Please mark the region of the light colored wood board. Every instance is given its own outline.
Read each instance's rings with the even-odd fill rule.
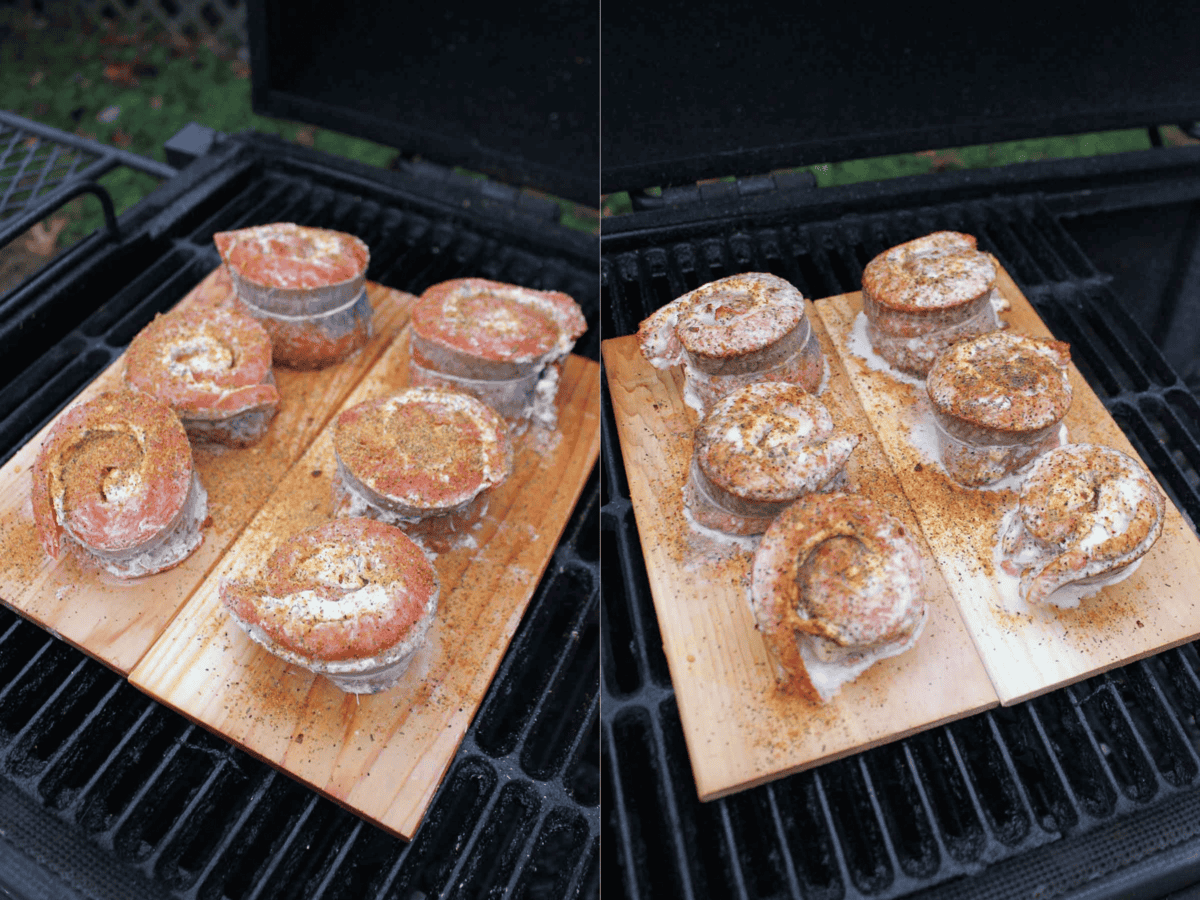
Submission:
[[[634,336],[607,340],[603,346],[607,376],[652,595],[700,800],[715,799],[997,705],[997,699],[939,571],[923,542],[915,519],[817,318],[812,320],[830,365],[828,383],[820,396],[840,427],[860,433],[861,440],[847,464],[850,488],[869,495],[902,520],[919,541],[925,561],[930,617],[925,631],[911,652],[879,663],[823,706],[780,689],[748,601],[755,539],[731,540],[693,528],[685,518],[681,493],[692,454],[692,435],[698,416],[684,404],[682,369],[656,370],[642,357]]]
[[[35,536],[30,498],[30,470],[50,424],[0,468],[0,601],[121,673],[129,672],[278,484],[407,321],[412,295],[369,283],[368,292],[374,311],[375,337],[359,353],[339,365],[313,372],[274,369],[281,398],[280,410],[263,439],[250,449],[194,450],[194,463],[208,494],[211,523],[205,527],[202,546],[177,567],[156,575],[127,580],[117,579],[65,547],[58,560],[49,559]],[[222,267],[205,278],[179,304],[214,304],[227,302],[232,288]],[[101,373],[73,402],[78,403],[122,386],[123,356]]]
[[[861,310],[861,296],[855,293],[817,301],[817,308],[936,555],[1003,705],[1010,705],[1200,636],[1200,542],[1170,501],[1163,534],[1132,576],[1071,609],[1047,607],[1011,612],[1000,592],[992,555],[998,526],[1006,511],[1016,508],[1016,491],[967,489],[950,480],[931,450],[932,415],[924,385],[908,384],[870,365],[850,347],[856,318]],[[1074,365],[1070,373],[1074,401],[1065,420],[1070,441],[1105,444],[1138,458],[1136,452]],[[1002,316],[1015,332],[1050,337],[1050,332],[1007,274],[1002,272],[997,285],[1012,307]]]
[[[377,695],[354,697],[257,647],[225,613],[219,602],[219,580],[255,572],[282,538],[331,518],[331,476],[335,467],[331,426],[318,437],[234,545],[129,677],[137,687],[389,831],[407,839],[413,836],[475,713],[556,546],[599,453],[599,365],[574,355],[568,361],[559,393],[560,427],[542,453],[537,452],[538,436],[531,433],[518,440],[513,475],[494,492],[485,518],[473,535],[478,546],[442,553],[435,559],[441,587],[438,613],[426,643],[397,687]],[[342,407],[394,392],[406,384],[408,340],[403,336],[394,343]]]

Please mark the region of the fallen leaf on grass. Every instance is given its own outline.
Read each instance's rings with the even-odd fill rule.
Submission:
[[[915,156],[930,160],[933,171],[939,172],[951,169],[958,169],[967,168],[964,161],[954,150],[939,151],[927,150],[916,152]]]
[[[55,251],[59,235],[68,223],[68,218],[61,216],[55,216],[48,220],[48,224],[41,222],[37,223],[28,231],[24,242],[25,248],[29,253],[46,257],[52,256]]]
[[[124,87],[134,87],[140,84],[134,70],[134,64],[129,62],[116,62],[106,65],[103,74],[104,78],[113,84]]]
[[[133,143],[133,137],[118,127],[111,137],[112,143],[121,148],[128,149]]]
[[[315,129],[308,127],[301,127],[296,133],[294,140],[298,144],[308,147],[312,147],[315,142],[315,138],[316,134]]]

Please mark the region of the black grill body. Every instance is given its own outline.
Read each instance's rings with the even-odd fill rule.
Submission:
[[[0,610],[0,893],[23,898],[268,898],[599,897],[599,646],[598,475],[593,473],[499,671],[418,833],[410,844],[392,837],[144,696],[117,675],[11,612]],[[228,138],[121,217],[120,241],[100,232],[75,246],[0,302],[0,456],[7,459],[110,362],[155,314],[169,309],[220,262],[211,240],[213,232],[276,220],[350,231],[367,241],[373,253],[368,278],[411,293],[448,278],[476,275],[569,293],[581,303],[591,329],[575,351],[597,360],[599,312],[595,237],[561,228],[543,206],[512,203],[514,194],[425,166],[384,173],[251,134]]]
[[[990,711],[720,800],[698,803],[653,607],[614,423],[605,393],[601,525],[605,577],[602,596],[602,837],[606,896],[644,899],[669,897],[812,898],[1154,898],[1200,879],[1200,648],[1186,645],[1007,709]],[[630,334],[650,311],[702,283],[741,271],[767,271],[785,277],[811,299],[859,290],[863,265],[889,246],[941,228],[969,232],[997,256],[1056,336],[1070,342],[1078,367],[1178,506],[1193,523],[1200,520],[1200,405],[1189,385],[1196,376],[1196,275],[1200,148],[1181,148],[1087,160],[1020,165],[988,172],[952,173],[835,189],[761,190],[761,183],[726,183],[714,194],[607,222],[600,255],[605,337]]]

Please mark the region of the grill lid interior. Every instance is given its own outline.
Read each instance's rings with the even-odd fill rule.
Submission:
[[[1018,3],[993,8],[980,26],[961,8],[872,4],[862,9],[835,3],[732,11],[711,0],[646,5],[628,0],[605,2],[602,34],[605,64],[602,91],[602,192],[689,183],[705,178],[763,173],[777,168],[1003,140],[1190,121],[1200,116],[1200,72],[1193,64],[1192,32],[1183,9],[1159,6]]]
[[[253,107],[257,113],[315,124],[394,146],[404,154],[482,171],[512,186],[529,186],[594,207],[598,206],[598,17],[595,3],[579,0],[515,7],[469,4],[460,0],[430,4],[393,4],[381,0],[331,5],[310,0],[266,0],[248,5]]]

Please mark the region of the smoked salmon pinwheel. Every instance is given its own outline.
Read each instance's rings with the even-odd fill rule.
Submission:
[[[825,405],[795,384],[766,382],[750,385],[720,399],[703,418],[695,431],[693,463],[684,490],[684,502],[695,520],[707,527],[738,534],[763,533],[777,514],[801,495],[828,488],[835,482],[860,439],[855,434],[838,431]]]
[[[485,515],[491,489],[503,482],[511,472],[512,454],[504,420],[487,405],[468,395],[436,388],[410,388],[392,396],[364,402],[340,414],[334,424],[334,446],[338,462],[333,489],[336,515],[366,516],[399,526],[433,550],[448,549],[467,537],[468,530]]]
[[[131,391],[106,392],[65,412],[51,429],[41,447],[32,470],[32,506],[39,539],[50,556],[57,559],[64,543],[73,544],[114,576],[129,578],[160,572],[181,562],[202,543],[201,527],[207,516],[207,496],[193,468],[191,450],[184,428],[169,407],[151,396]]]
[[[1082,598],[1078,593],[1055,593],[1069,585],[1095,585],[1094,591],[1125,573],[1147,553],[1162,533],[1167,500],[1152,477],[1136,459],[1107,446],[1080,443],[1065,445],[1042,454],[1024,473],[1017,512],[1000,535],[1005,570],[1021,576],[1020,593],[1028,603],[1073,606]]]
[[[136,336],[126,352],[125,382],[129,388],[158,397],[175,411],[191,439],[245,448],[261,438],[277,411],[280,397],[274,385],[270,337],[256,320],[232,308],[218,306],[205,308],[195,307],[159,315]]]
[[[423,642],[436,613],[439,590],[437,573],[420,548],[396,528],[369,519],[351,518],[332,521],[290,537],[274,550],[260,576],[249,581],[222,579],[219,590],[224,607],[258,644],[287,661],[324,676],[346,693],[374,693],[393,687]]]
[[[722,397],[750,384],[767,381],[793,383],[815,394],[824,380],[825,364],[821,348],[808,320],[803,295],[786,280],[767,273],[742,273],[707,283],[660,308],[639,325],[638,338],[642,353],[657,369],[683,364],[685,368],[685,401],[702,413]]]
[[[410,385],[443,387],[473,395],[500,413],[518,433],[534,421],[551,430],[557,423],[556,399],[560,367],[578,339],[588,328],[580,306],[566,293],[536,290],[479,278],[466,278],[435,284],[424,292],[412,310]]]
[[[898,370],[924,378],[941,351],[958,341],[996,330],[1002,326],[995,309],[997,266],[992,255],[978,250],[975,237],[955,232],[936,232],[888,249],[871,260],[862,272],[862,297],[867,336],[875,352]]]
[[[228,271],[238,300],[250,314],[260,321],[271,337],[275,364],[297,369],[319,369],[339,362],[364,345],[372,334],[372,311],[364,285],[370,250],[362,240],[347,233],[287,223],[275,223],[215,234],[213,239]]]
[[[842,493],[806,495],[779,515],[765,533],[756,552],[752,573],[752,604],[758,627],[785,683],[809,699],[825,702],[879,660],[903,653],[914,645],[927,619],[923,563],[913,539],[900,521],[866,498]]]
[[[1072,403],[1072,389],[1069,377],[1070,351],[1067,343],[997,330],[953,345],[939,355],[927,377],[926,386],[936,422],[940,458],[952,480],[973,488],[990,484],[1014,472],[1045,451],[1060,444],[1061,423]]]

